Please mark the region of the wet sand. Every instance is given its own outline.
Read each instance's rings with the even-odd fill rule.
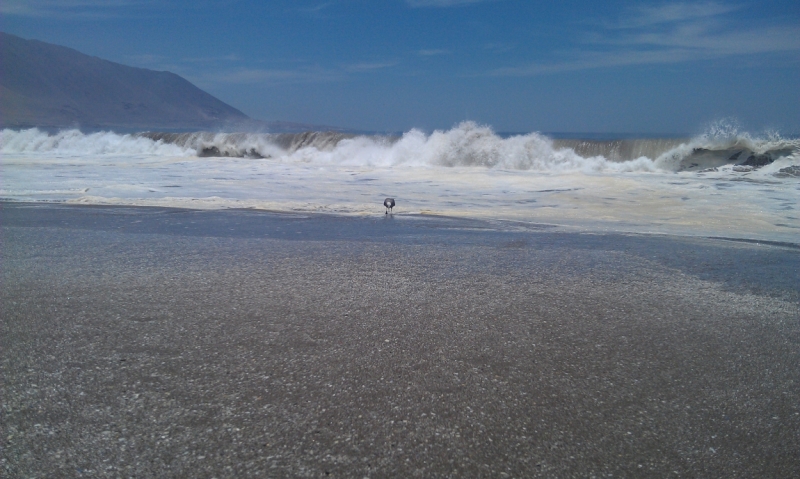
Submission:
[[[151,208],[112,208],[0,203],[2,246],[2,476],[15,477],[797,477],[800,472],[800,251],[791,245],[765,245],[709,239],[577,233],[542,227],[499,231],[488,223],[440,218],[347,218],[282,215],[251,211],[198,211]]]

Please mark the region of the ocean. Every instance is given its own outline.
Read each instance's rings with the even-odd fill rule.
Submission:
[[[488,126],[465,121],[449,130],[428,133],[413,129],[401,135],[358,135],[330,132],[286,133],[135,133],[23,130],[3,130],[0,142],[2,169],[0,200],[78,204],[153,206],[205,209],[251,208],[283,212],[365,216],[385,214],[384,197],[396,199],[395,215],[435,215],[486,220],[503,229],[549,226],[575,231],[664,234],[800,244],[800,139],[772,134],[754,135],[721,123],[691,138],[606,139],[552,138],[540,133],[501,136]]]

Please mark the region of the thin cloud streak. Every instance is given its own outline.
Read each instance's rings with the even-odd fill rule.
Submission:
[[[515,45],[514,44],[499,42],[491,42],[484,45],[484,50],[490,51],[496,53],[503,53],[508,52],[515,49]]]
[[[531,64],[526,66],[501,68],[490,71],[487,75],[498,77],[517,77],[534,76],[546,74],[635,65],[658,64],[671,64],[694,60],[707,59],[712,57],[699,55],[695,52],[684,50],[675,49],[667,51],[637,51],[609,52],[587,55],[583,58],[565,62],[545,64]]]
[[[670,64],[735,56],[800,51],[800,26],[790,25],[779,25],[743,28],[725,22],[725,15],[742,7],[713,3],[695,5],[681,3],[646,9],[641,8],[633,15],[595,35],[580,51],[574,50],[564,61],[544,62],[495,69],[488,72],[488,76],[532,76],[553,73],[635,65]]]
[[[617,25],[618,28],[638,28],[694,20],[705,19],[727,14],[742,9],[742,5],[729,5],[716,2],[707,2],[703,3],[675,3],[656,6],[639,6],[627,18],[623,18]]]
[[[309,7],[302,8],[298,8],[299,12],[306,15],[317,18],[324,18],[326,10],[333,6],[333,2],[325,2]]]
[[[357,63],[334,68],[313,67],[294,69],[264,69],[242,68],[216,72],[212,74],[190,75],[203,85],[218,84],[274,84],[297,83],[325,83],[339,81],[346,81],[359,74],[366,74],[394,67],[400,63],[396,61],[386,61],[388,62]]]
[[[384,69],[389,68],[396,66],[399,62],[395,61],[390,61],[388,62],[359,63],[345,66],[345,70],[351,72],[366,72]]]
[[[231,62],[236,62],[242,60],[239,56],[235,54],[230,54],[228,55],[219,56],[201,57],[195,57],[185,58],[181,61],[188,63],[208,63]]]
[[[427,57],[433,56],[446,55],[450,54],[450,50],[438,49],[424,49],[417,52],[420,56]]]
[[[406,3],[413,8],[435,8],[450,7],[481,3],[491,1],[497,1],[495,0],[406,0]]]
[[[132,7],[153,6],[158,4],[148,0],[5,0],[0,5],[0,12],[4,15],[45,18],[46,17],[68,17],[89,19],[96,18],[106,18],[120,15],[119,10]]]
[[[306,65],[293,68],[253,68],[244,66],[242,57],[236,54],[231,54],[222,56],[192,57],[173,59],[164,56],[151,54],[140,54],[126,57],[134,64],[146,68],[161,71],[170,71],[201,85],[208,86],[225,84],[238,85],[304,83],[324,83],[349,80],[358,76],[394,67],[401,63],[396,60],[391,60],[345,64],[334,67],[326,67],[318,65]],[[211,72],[206,68],[209,63],[213,63],[217,66]]]
[[[251,69],[243,68],[224,72],[218,72],[213,74],[203,75],[198,78],[198,82],[205,84],[271,84],[291,82],[294,83],[300,82],[315,83],[333,81],[342,79],[341,72],[322,69],[285,70],[275,69]]]

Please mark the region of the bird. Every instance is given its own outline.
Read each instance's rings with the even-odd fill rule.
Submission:
[[[386,198],[383,203],[386,208],[386,213],[384,214],[388,214],[391,212],[393,207],[395,206],[395,202],[394,198]]]

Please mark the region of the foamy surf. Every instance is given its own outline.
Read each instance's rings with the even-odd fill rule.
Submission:
[[[125,135],[108,132],[86,134],[73,130],[50,133],[37,130],[3,131],[1,143],[3,176],[0,198],[19,201],[57,201],[93,204],[145,205],[199,208],[259,208],[282,211],[364,215],[383,214],[382,199],[390,195],[398,200],[397,214],[421,213],[566,225],[585,229],[734,237],[797,243],[800,230],[797,207],[800,190],[800,141],[773,135],[758,137],[734,131],[712,131],[687,140],[655,139],[604,141],[554,140],[538,133],[501,138],[488,127],[467,122],[447,131],[425,133],[414,129],[398,137],[345,135],[340,133],[268,134],[234,133],[144,133]]]

